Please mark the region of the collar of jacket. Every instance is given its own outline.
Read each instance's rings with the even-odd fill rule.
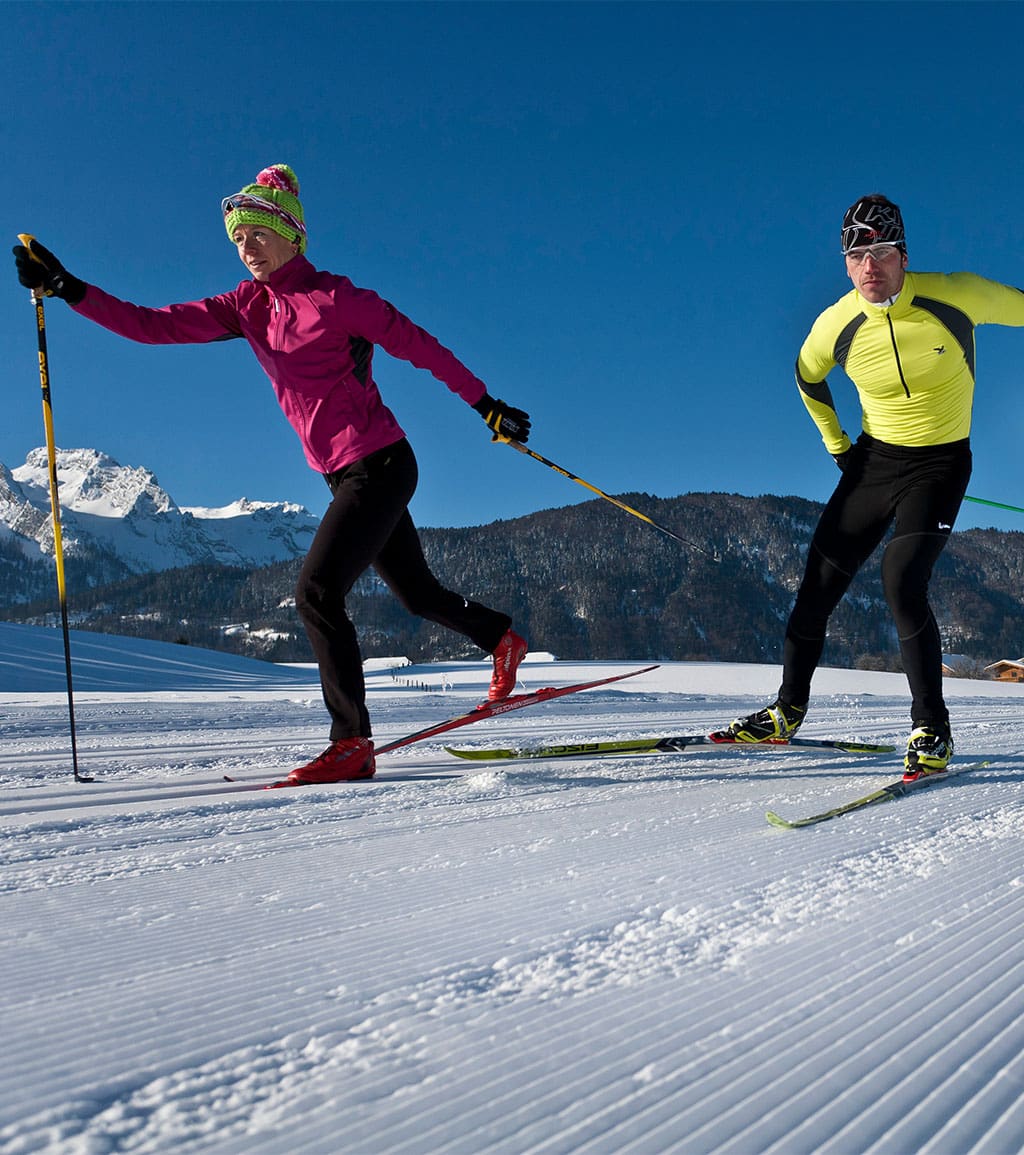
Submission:
[[[869,301],[865,298],[855,289],[854,291],[861,309],[868,316],[884,315],[887,313],[893,316],[903,316],[912,309],[915,294],[914,283],[914,275],[910,270],[906,270],[903,283],[896,301],[890,304],[877,304]]]
[[[303,255],[298,254],[272,273],[264,284],[276,294],[283,293],[292,290],[301,288],[316,271],[314,266]]]

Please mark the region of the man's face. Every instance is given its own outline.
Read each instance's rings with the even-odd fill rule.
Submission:
[[[856,289],[868,301],[876,304],[883,302],[897,294],[902,288],[908,259],[895,244],[875,244],[850,250],[845,256],[847,272]]]

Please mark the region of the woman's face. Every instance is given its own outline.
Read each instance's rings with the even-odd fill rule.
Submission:
[[[290,241],[273,230],[261,225],[242,224],[233,229],[232,238],[242,262],[251,272],[254,279],[261,282],[268,280],[272,273],[289,261],[298,253],[299,247],[297,242]]]

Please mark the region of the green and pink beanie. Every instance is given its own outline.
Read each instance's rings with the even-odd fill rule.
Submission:
[[[242,224],[263,225],[289,240],[298,243],[300,253],[305,253],[307,240],[303,209],[298,197],[299,183],[294,171],[286,164],[273,164],[259,173],[254,184],[247,185],[238,193],[223,199],[222,208],[227,234],[231,238],[236,227]]]

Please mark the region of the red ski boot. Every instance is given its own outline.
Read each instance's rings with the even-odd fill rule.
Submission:
[[[527,642],[509,628],[503,636],[493,654],[494,668],[488,694],[488,701],[495,702],[507,698],[515,687],[518,668],[525,657],[528,649]]]
[[[354,737],[335,741],[315,759],[306,765],[292,771],[285,780],[274,783],[270,788],[275,788],[316,784],[321,784],[370,779],[375,775],[375,758],[372,740],[362,737]]]

